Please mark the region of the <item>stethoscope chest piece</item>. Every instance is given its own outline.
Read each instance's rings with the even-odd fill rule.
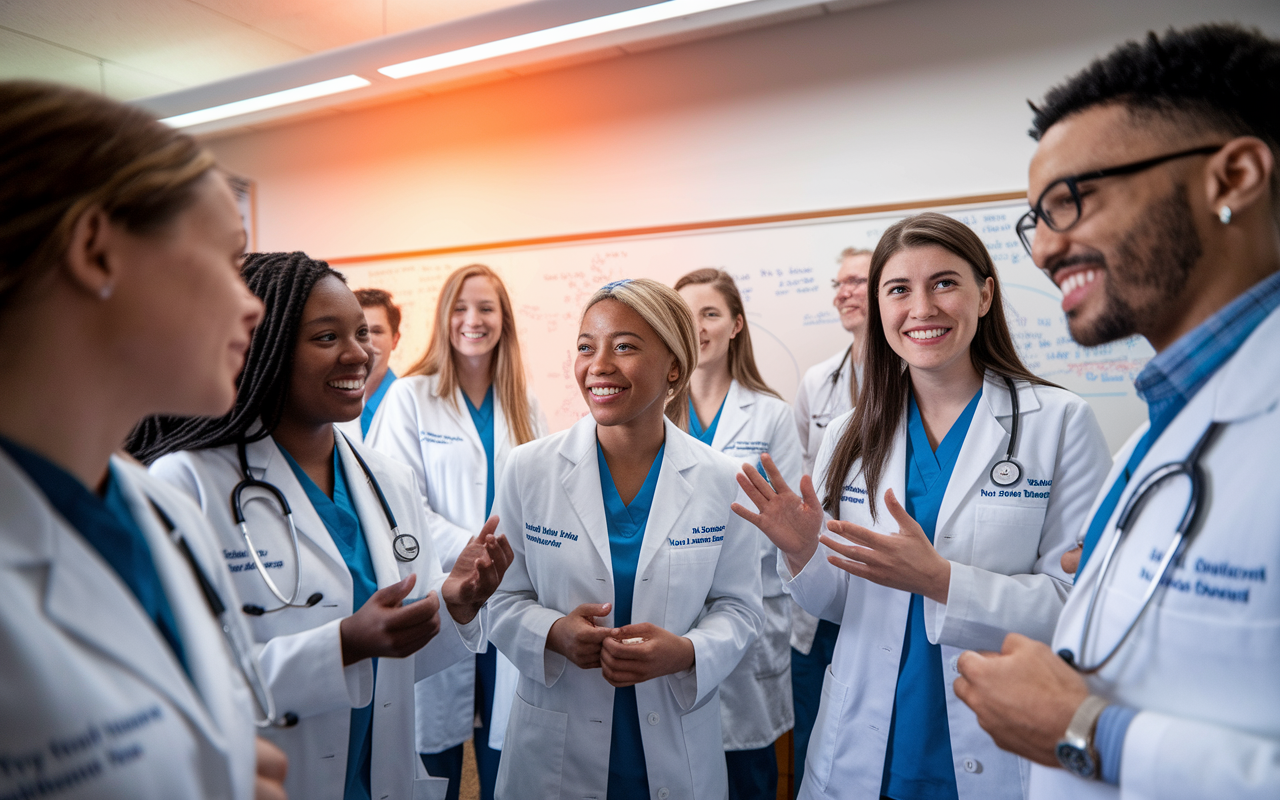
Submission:
[[[393,542],[393,550],[397,559],[402,562],[410,562],[415,560],[418,556],[420,552],[420,545],[416,537],[410,534],[403,533],[396,536]]]
[[[1017,461],[1006,458],[996,463],[993,467],[990,474],[991,481],[996,485],[1002,487],[1009,487],[1018,483],[1022,476],[1022,470]]]

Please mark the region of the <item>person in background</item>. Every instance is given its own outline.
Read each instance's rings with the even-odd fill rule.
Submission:
[[[434,327],[426,354],[389,390],[367,438],[371,447],[411,467],[427,509],[431,533],[446,568],[491,514],[496,482],[512,448],[546,434],[547,426],[537,400],[527,384],[512,304],[500,276],[484,265],[472,265],[455,270],[446,280],[438,299]],[[474,737],[482,800],[492,800],[506,723],[517,678],[515,667],[490,646],[470,664],[459,664],[419,683],[414,692],[417,709],[417,748],[429,773],[451,779],[450,800],[456,800],[462,770],[463,742]]]
[[[812,474],[816,457],[831,421],[853,408],[861,381],[864,339],[867,321],[867,284],[872,252],[868,250],[850,247],[840,252],[838,272],[832,282],[835,295],[832,302],[839,314],[841,326],[854,340],[831,356],[807,370],[798,388],[795,403],[795,419],[803,452],[802,474]],[[820,703],[824,675],[831,661],[839,631],[838,624],[812,616],[792,600],[791,659],[792,690],[794,713],[794,772],[797,782],[804,773],[805,755]]]
[[[969,709],[950,692],[956,657],[965,649],[997,645],[1010,630],[1047,641],[1071,585],[1058,560],[1074,543],[1077,520],[1088,509],[1112,462],[1091,407],[1079,397],[1036,377],[1021,363],[1006,321],[999,279],[987,249],[972,230],[952,217],[925,212],[887,228],[872,258],[864,394],[856,408],[834,421],[817,463],[820,503],[810,478],[802,478],[799,495],[792,492],[767,456],[764,462],[772,487],[753,468],[738,477],[760,514],[734,507],[777,543],[784,586],[808,612],[842,624],[800,786],[800,797],[912,800],[1022,800],[1027,764],[996,746]]]
[[[1280,494],[1275,489],[1280,457],[1280,235],[1276,164],[1280,154],[1280,42],[1234,25],[1204,25],[1124,43],[1048,93],[1035,109],[1032,136],[1039,141],[1029,169],[1030,212],[1018,226],[1033,259],[1063,291],[1062,305],[1074,340],[1087,347],[1142,334],[1157,352],[1134,381],[1151,417],[1120,451],[1092,511],[1076,520],[1085,537],[1078,577],[1049,646],[1011,634],[999,653],[964,653],[954,688],[1000,745],[1032,761],[1032,798],[1280,798],[1280,590]],[[1204,485],[1183,546],[1176,545],[1175,532],[1191,505],[1193,481]],[[1199,466],[1152,485],[1151,476],[1164,465],[1192,461]],[[1119,527],[1121,514],[1144,485],[1144,499]],[[1162,584],[1148,607],[1142,598]]]
[[[496,794],[499,800],[661,799],[724,800],[728,791],[717,686],[732,672],[762,627],[758,532],[732,513],[734,462],[680,430],[662,414],[668,399],[681,393],[696,364],[699,351],[693,320],[682,297],[655,280],[637,279],[608,283],[586,302],[576,344],[575,378],[591,412],[569,429],[513,450],[494,507],[512,543],[516,559],[491,603],[492,639],[521,671],[511,711]]]
[[[397,377],[390,367],[390,358],[400,339],[401,309],[393,303],[391,294],[381,289],[365,288],[354,292],[365,314],[369,329],[369,341],[374,357],[365,386],[364,405],[361,415],[355,420],[337,425],[338,429],[362,442],[367,435],[379,406],[386,392]]]
[[[697,366],[687,388],[666,405],[666,416],[699,440],[734,459],[758,465],[761,454],[768,452],[788,481],[799,482],[802,457],[791,408],[763,381],[756,364],[743,303],[733,278],[725,271],[707,268],[688,273],[674,284],[693,314],[699,341]],[[722,724],[731,800],[772,800],[776,798],[779,772],[774,742],[793,726],[790,662],[791,604],[777,575],[777,548],[762,534],[758,534],[765,623],[760,636],[720,688]]]
[[[194,141],[135,108],[75,89],[32,82],[0,82],[0,331],[12,345],[0,352],[0,367],[13,380],[0,399],[0,749],[0,797],[131,798],[248,798],[255,795],[254,691],[262,687],[239,612],[217,610],[214,595],[231,610],[240,605],[209,525],[193,503],[117,452],[137,422],[151,414],[221,414],[231,407],[250,336],[264,309],[238,276],[246,238],[232,193],[210,154]],[[256,791],[262,799],[283,797],[284,756],[272,745],[259,745]]]
[[[294,764],[286,786],[294,796],[318,800],[367,800],[387,797],[444,796],[445,780],[428,778],[412,747],[414,681],[472,656],[484,643],[481,610],[510,560],[510,547],[488,527],[467,545],[446,576],[431,542],[413,476],[407,467],[345,437],[333,424],[359,415],[371,355],[364,313],[342,277],[325,263],[298,253],[251,253],[242,270],[249,287],[266,304],[266,314],[255,330],[233,410],[223,417],[151,420],[132,437],[130,449],[151,465],[151,472],[197,500],[212,523],[252,627],[261,660],[279,707],[296,722],[269,732]]]

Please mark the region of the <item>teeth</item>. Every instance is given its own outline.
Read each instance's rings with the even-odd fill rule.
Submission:
[[[910,331],[905,334],[912,339],[921,340],[936,338],[945,334],[949,330],[945,328],[934,328],[936,329]]]
[[[623,390],[618,387],[591,387],[589,391],[594,396],[600,397],[613,395],[618,393]]]
[[[330,381],[328,385],[338,389],[353,390],[363,389],[365,382],[362,378],[357,380],[344,380]]]
[[[1060,286],[1061,290],[1064,295],[1068,295],[1078,288],[1094,281],[1098,274],[1098,270],[1086,270],[1072,274],[1067,277]]]
[[[487,334],[483,332],[463,332],[462,335],[464,338],[471,339],[477,339],[484,338]]]

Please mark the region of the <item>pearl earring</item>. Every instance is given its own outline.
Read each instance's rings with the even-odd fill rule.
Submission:
[[[110,283],[106,283],[99,289],[98,293],[99,299],[104,301],[109,299],[112,295],[113,291],[113,285]]]
[[[1232,217],[1232,211],[1230,207],[1224,205],[1220,210],[1218,216],[1220,222],[1224,225],[1230,224]]]

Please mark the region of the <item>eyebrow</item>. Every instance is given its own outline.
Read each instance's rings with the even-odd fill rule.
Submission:
[[[948,276],[960,276],[960,272],[953,269],[948,269],[931,274],[928,279],[931,281]],[[905,284],[910,282],[908,278],[894,278],[882,282],[882,285],[897,284]]]
[[[339,324],[348,321],[337,315],[328,315],[305,321],[302,325],[307,326]],[[364,324],[367,326],[367,322]]]
[[[644,342],[644,337],[639,334],[628,331],[617,331],[606,334],[606,338],[615,338],[625,336],[631,336]],[[579,333],[578,339],[588,338],[593,339],[595,338],[593,334],[587,332]]]

